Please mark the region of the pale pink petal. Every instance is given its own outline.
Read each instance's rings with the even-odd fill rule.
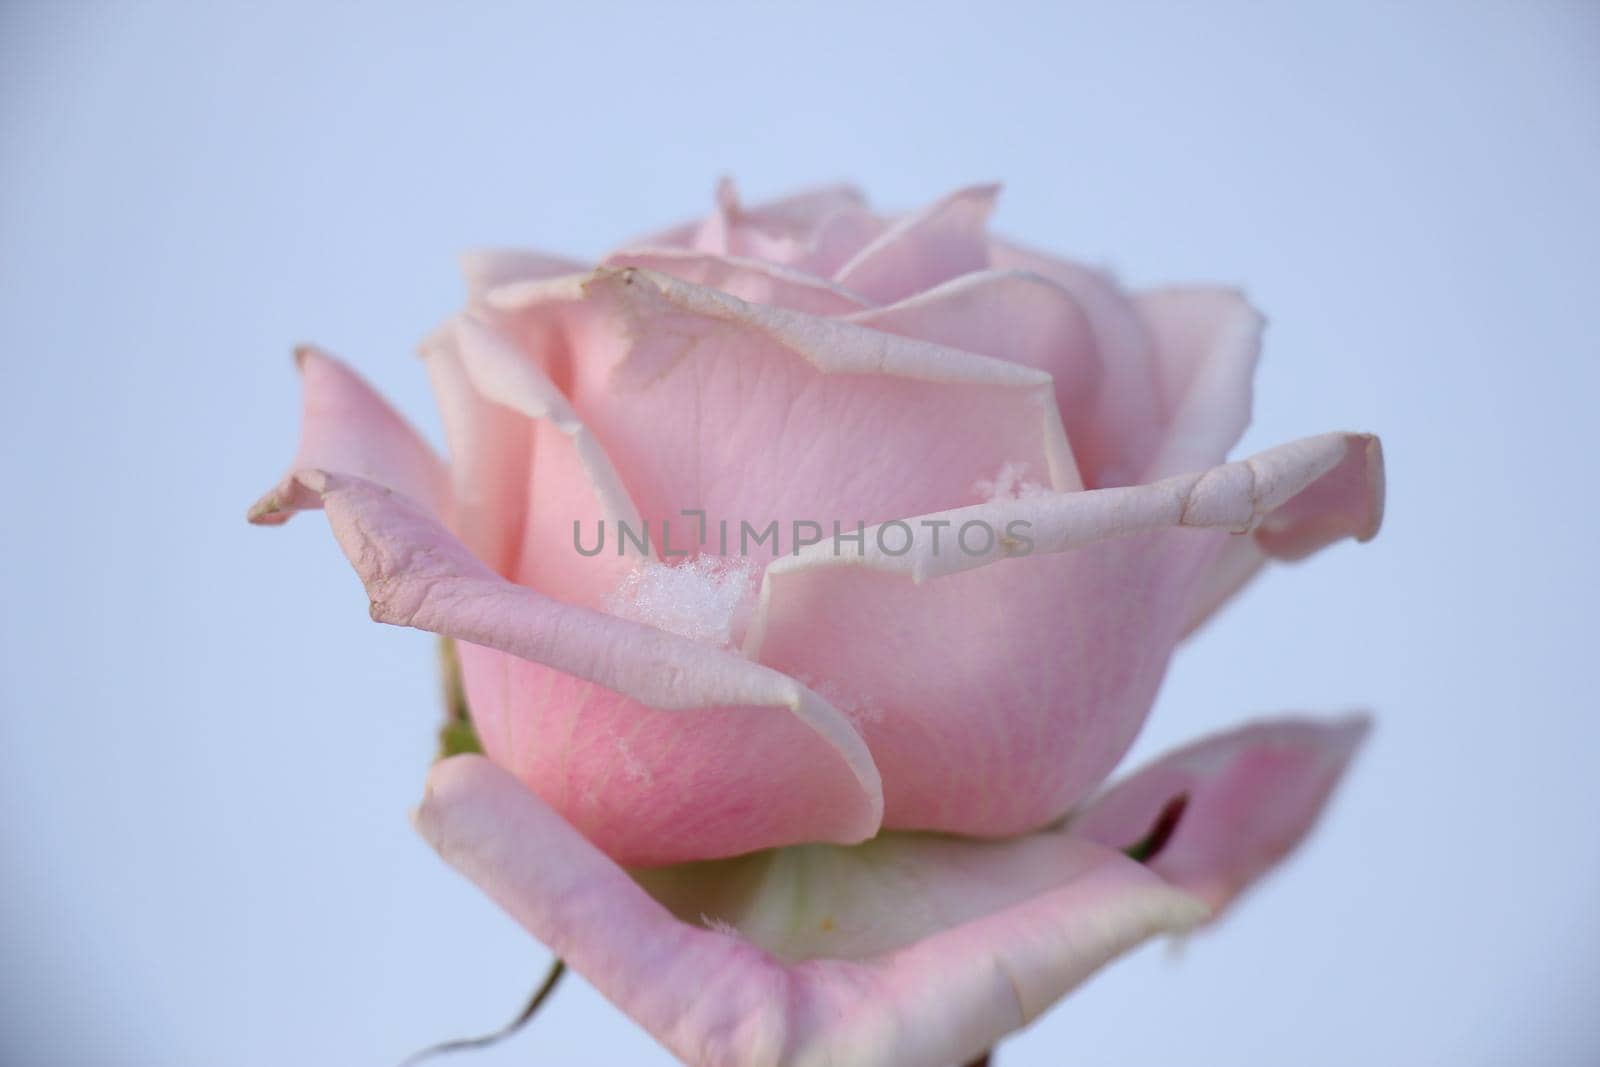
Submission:
[[[526,417],[483,396],[472,383],[460,358],[452,326],[447,324],[426,337],[420,347],[440,409],[451,461],[449,470],[456,507],[452,528],[474,553],[500,574],[513,575],[517,565],[527,507],[533,427]],[[463,253],[459,261],[469,289],[469,304],[479,305],[490,290],[505,284],[556,277],[585,269],[574,262],[540,253],[506,249],[481,249]]]
[[[825,222],[842,211],[868,207],[866,196],[858,187],[847,183],[838,183],[801,190],[748,208],[748,213],[764,220],[798,226],[813,226]]]
[[[986,226],[1000,187],[992,184],[964,188],[895,223],[835,271],[834,281],[874,302],[888,304],[958,276],[990,266]]]
[[[581,273],[588,270],[590,266],[565,257],[518,249],[487,248],[471,250],[460,255],[460,269],[468,285],[469,302],[478,302],[491,290],[502,285]]]
[[[779,728],[737,709],[706,710],[692,717],[655,715],[636,701],[532,658],[465,643],[459,651],[470,707],[487,751],[559,806],[565,815],[630,862],[652,862],[737,850],[706,838],[701,822],[717,810],[743,841],[768,842],[793,839],[793,824],[807,817],[794,801],[776,803],[768,796],[774,784],[757,774],[761,767],[793,759],[795,726],[785,723]],[[541,368],[549,354],[535,344],[532,355],[512,349],[496,325],[460,317],[437,334],[440,353],[456,361],[473,397],[524,420],[531,454],[522,542],[507,573],[514,580],[569,603],[599,609],[631,561],[611,551],[589,559],[575,549],[573,522],[580,517],[590,531],[595,523],[638,525],[633,508],[606,455]],[[700,821],[672,824],[655,795],[670,790],[680,804],[699,801],[708,808]],[[720,770],[732,750],[740,753],[742,772]],[[662,813],[661,821],[637,818],[640,806]],[[718,780],[747,773],[750,777],[736,784]]]
[[[804,249],[791,265],[810,274],[823,277],[833,277],[839,269],[889,228],[889,223],[863,206],[845,205],[814,223]]]
[[[879,879],[874,864],[843,860],[827,870],[850,876],[808,885],[775,878],[759,890],[760,906],[776,919],[789,901],[795,918],[816,921],[815,939],[772,923],[751,923],[756,939],[679,920],[516,781],[481,758],[459,757],[436,765],[415,823],[440,854],[685,1063],[701,1067],[823,1067],[850,1063],[932,1067],[964,1062],[1030,1021],[1103,964],[1149,936],[1188,928],[1205,916],[1204,907],[1118,854],[1063,837],[1011,844],[912,843],[903,850],[876,844],[889,876]],[[854,959],[811,955],[830,948],[853,951]],[[693,896],[680,883],[678,897],[693,915]],[[808,904],[800,895],[814,889],[823,895]]]
[[[814,276],[827,277],[885,230],[888,224],[871,212],[859,190],[849,186],[831,186],[803,192],[748,208],[739,206],[730,180],[719,189],[719,204],[725,212],[727,241],[723,249],[728,255],[745,256],[789,265]]]
[[[740,234],[738,194],[732,178],[724,177],[717,183],[713,209],[696,228],[690,247],[697,252],[721,256],[732,255],[737,242],[741,251],[754,257],[784,262],[794,254],[796,241],[792,235]]]
[[[1269,559],[1297,560],[1346,537],[1366,542],[1375,536],[1382,522],[1385,497],[1385,475],[1381,443],[1377,437],[1353,434],[1344,436],[1344,446],[1333,467],[1312,485],[1265,516],[1249,536],[1232,537],[1197,585],[1185,632],[1195,630],[1256,575]]]
[[[910,524],[910,536],[882,540],[869,528],[864,553],[835,554],[828,543],[773,562],[766,571],[760,602],[744,641],[746,655],[814,684],[858,721],[883,775],[887,827],[988,835],[1018,833],[1058,817],[1099,784],[1121,758],[1143,722],[1173,647],[1189,623],[1200,581],[1233,531],[1268,531],[1302,494],[1322,495],[1325,479],[1342,484],[1350,455],[1369,455],[1366,436],[1329,434],[1283,445],[1240,462],[1137,487],[1027,495],[925,516]]]
[[[677,249],[785,264],[812,275],[825,277],[882,232],[887,225],[871,213],[862,194],[853,187],[842,185],[820,187],[754,206],[742,205],[731,178],[719,182],[712,212],[706,218],[646,236],[629,243],[625,248]]]
[[[874,834],[882,810],[878,773],[859,735],[839,711],[794,680],[721,649],[608,615],[561,603],[496,576],[438,523],[403,497],[361,480],[311,470],[296,477],[305,491],[320,495],[335,536],[366,586],[375,620],[448,635],[460,641],[472,710],[488,754],[514,771],[601,847],[623,862],[645,864],[732,854],[801,841],[858,841]],[[548,667],[544,690],[515,689],[516,708],[501,721],[473,690],[469,656],[487,655],[486,649],[505,653],[504,665],[524,659]],[[515,749],[519,725],[532,738],[532,752]],[[564,718],[567,734],[540,720],[541,714]],[[587,732],[574,732],[580,718]]]
[[[1167,416],[1154,341],[1133,302],[1112,277],[1101,271],[996,239],[988,248],[993,268],[1023,270],[1045,276],[1072,295],[1088,318],[1104,373],[1099,402],[1102,409],[1115,414],[1104,429],[1078,459],[1088,487],[1097,488],[1135,484],[1150,466],[1165,438]]]
[[[453,327],[447,325],[427,336],[420,348],[440,410],[450,458],[449,471],[455,504],[453,530],[469,549],[498,573],[509,576],[515,572],[521,548],[528,498],[533,425],[526,417],[486,398],[474,387],[461,360]]]
[[[614,529],[618,522],[639,528],[639,514],[604,449],[535,359],[516,349],[489,321],[461,315],[447,325],[466,375],[478,396],[528,421],[527,438],[531,451],[519,549],[506,577],[569,603],[599,609],[633,560],[616,551],[587,557],[577,551],[575,522],[593,530],[600,522]]]
[[[1184,632],[1186,636],[1197,629],[1214,615],[1260,572],[1269,558],[1252,535],[1236,535],[1229,538],[1215,559],[1197,581]]]
[[[295,353],[303,384],[303,408],[300,444],[287,476],[248,510],[252,524],[281,524],[299,510],[321,506],[315,494],[306,493],[293,476],[301,470],[320,468],[353,474],[403,493],[436,515],[448,518],[451,508],[447,476],[437,457],[420,435],[361,378],[339,361],[312,346],[302,346]]]
[[[989,249],[994,267],[1034,271],[1056,282],[1078,299],[1090,320],[1107,372],[1103,404],[1120,412],[1118,437],[1103,436],[1100,450],[1085,441],[1079,460],[1089,485],[1099,487],[1153,480],[1222,463],[1249,423],[1253,378],[1264,320],[1235,289],[1199,286],[1163,288],[1129,296],[1104,272],[998,240]]]
[[[834,521],[851,534],[862,524],[949,507],[983,498],[976,486],[1012,462],[1043,484],[1065,490],[1080,484],[1046,373],[833,320],[753,304],[645,270],[605,271],[578,285],[564,283],[502,289],[493,296],[509,335],[522,338],[523,349],[576,353],[550,373],[565,383],[576,411],[604,443],[641,514],[658,534],[664,521],[688,529],[683,509],[704,510],[711,535],[725,519],[735,539],[742,524],[780,524],[780,552],[791,549],[793,522],[816,522],[830,537]],[[751,546],[750,555],[759,559],[772,548]]]
[[[853,556],[808,571],[778,574],[774,563],[759,660],[803,678],[858,722],[883,776],[886,827],[986,836],[1023,833],[1057,818],[1096,787],[1124,755],[1143,724],[1186,616],[1187,591],[1221,534],[1171,529],[1091,545],[1070,553],[1034,555],[924,581],[857,564]],[[961,524],[943,530],[946,554]]]
[[[813,276],[831,277],[836,270],[889,227],[886,221],[873,214],[860,190],[846,184],[807,190],[751,207],[738,207],[728,251],[784,263]]]
[[[1101,332],[1081,300],[1062,285],[1032,271],[1012,269],[969,273],[893,304],[852,314],[849,321],[1034,367],[1053,375],[1056,398],[1085,486],[1099,487],[1146,449],[1157,409],[1147,389],[1128,389],[1124,367],[1116,365],[1117,349],[1100,344]]]
[[[775,306],[814,315],[832,316],[848,314],[866,307],[866,301],[829,281],[776,263],[711,254],[693,250],[664,248],[638,248],[614,253],[604,261],[603,266],[620,268],[631,267],[644,268],[673,276],[694,284],[720,290],[747,302]]]
[[[541,368],[548,362],[547,353],[526,354],[512,347],[488,321],[462,314],[435,331],[423,347],[441,404],[455,464],[459,536],[500,574],[568,602],[598,608],[630,563],[616,552],[590,558],[575,551],[575,521],[593,530],[598,523],[638,522],[637,514],[606,454]]]
[[[1142,475],[1144,481],[1201,469],[1223,462],[1250,422],[1253,381],[1265,319],[1235,290],[1211,287],[1157,289],[1137,295],[1136,304],[1154,342],[1167,419],[1161,448]]]
[[[1073,818],[1068,831],[1112,848],[1125,849],[1142,843],[1157,849],[1145,862],[1172,884],[1198,896],[1219,914],[1235,897],[1296,847],[1311,829],[1369,729],[1365,716],[1332,721],[1285,719],[1260,722],[1207,738],[1162,758],[1110,787]],[[1158,843],[1148,837],[1165,812],[1169,816]]]
[[[1372,435],[1347,434],[1336,464],[1325,475],[1265,516],[1254,534],[1255,540],[1270,557],[1287,560],[1299,560],[1327,545],[1348,537],[1364,542],[1373,538],[1381,526],[1385,500],[1385,468],[1380,440]]]

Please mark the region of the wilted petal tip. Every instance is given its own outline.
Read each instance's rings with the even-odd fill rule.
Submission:
[[[1376,536],[1382,526],[1386,505],[1386,467],[1381,439],[1376,434],[1359,434],[1358,437],[1364,439],[1367,461],[1366,468],[1369,496],[1372,508],[1372,516],[1365,529],[1358,534],[1356,539],[1360,542],[1370,541]]]

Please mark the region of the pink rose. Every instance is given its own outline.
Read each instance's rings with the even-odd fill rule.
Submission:
[[[417,825],[439,852],[678,1056],[694,1064],[950,1063],[982,1053],[1130,945],[1213,917],[1306,834],[1361,739],[1365,722],[1278,719],[1206,739],[1101,789],[1139,730],[1174,647],[1271,558],[1296,559],[1344,537],[1371,538],[1381,521],[1383,464],[1375,437],[1331,432],[1226,462],[1248,419],[1262,319],[1235,290],[1201,286],[1126,293],[1104,274],[989,237],[994,186],[965,188],[908,217],[880,218],[850,189],[827,189],[746,208],[725,183],[710,217],[631,245],[594,268],[516,252],[469,256],[470,304],[422,346],[449,436],[448,465],[358,377],[325,354],[303,351],[304,435],[290,474],[250,512],[262,524],[320,506],[369,593],[373,618],[456,638],[472,718],[486,755],[449,758],[434,767]],[[726,544],[718,533],[778,524],[778,543]],[[648,553],[618,534],[650,531]]]

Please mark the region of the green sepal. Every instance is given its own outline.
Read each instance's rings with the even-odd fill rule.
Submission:
[[[438,732],[438,751],[436,759],[443,759],[462,754],[483,754],[483,748],[471,719],[462,679],[459,659],[453,639],[441,637],[439,647],[439,654],[445,715],[445,719]]]

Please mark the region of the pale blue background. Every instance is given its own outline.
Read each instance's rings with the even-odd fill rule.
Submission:
[[[546,955],[430,853],[407,827],[437,720],[430,638],[368,623],[363,595],[317,516],[275,533],[245,527],[243,509],[289,460],[298,413],[289,346],[312,338],[345,355],[430,430],[438,429],[413,342],[458,301],[452,253],[476,242],[520,242],[581,255],[704,208],[715,176],[732,170],[754,196],[835,177],[857,178],[884,207],[907,209],[971,179],[1006,179],[999,228],[1116,267],[1134,283],[1212,278],[1244,284],[1272,318],[1249,448],[1331,428],[1380,430],[1390,455],[1391,515],[1382,538],[1271,575],[1179,657],[1136,758],[1256,712],[1374,707],[1381,725],[1328,819],[1305,850],[1218,930],[1173,953],[1156,945],[1113,967],[1000,1053],[1002,1065],[1581,1064],[1600,1056],[1600,851],[1595,599],[1600,8],[1593,3],[1009,7],[563,5],[514,13],[475,6],[96,5],[34,2],[0,8],[0,327],[3,331],[4,552],[0,1041],[5,1064],[386,1065],[428,1042],[493,1027],[514,1013]],[[588,987],[573,981],[521,1039],[466,1064],[644,1064],[666,1057]]]

